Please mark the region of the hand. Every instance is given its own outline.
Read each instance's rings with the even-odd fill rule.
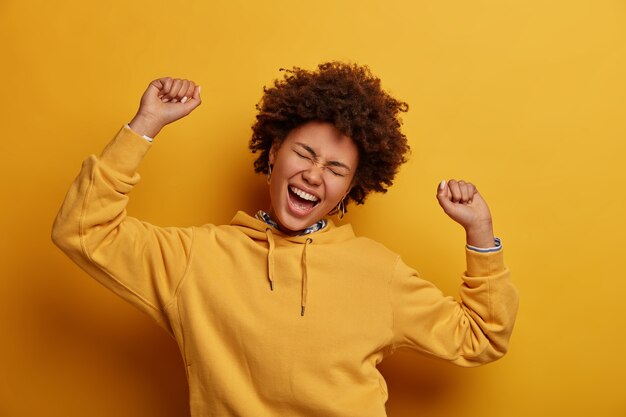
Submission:
[[[189,80],[177,79],[167,77],[152,81],[142,96],[139,108],[136,115],[129,124],[131,128],[137,133],[151,137],[155,137],[164,126],[188,115],[197,107],[201,104],[200,93],[200,86]]]
[[[494,240],[492,222],[490,211],[486,203],[473,184],[462,180],[458,181],[454,180],[447,181],[449,182],[442,181],[439,186],[436,195],[440,205],[448,216],[463,227],[466,232],[467,243],[473,246],[486,248],[494,246]]]

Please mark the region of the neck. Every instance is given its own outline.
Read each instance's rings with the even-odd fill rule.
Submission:
[[[315,232],[322,229],[326,226],[327,222],[323,219],[318,220],[318,221],[304,229],[300,230],[291,230],[286,228],[280,224],[272,208],[270,208],[269,212],[260,211],[257,214],[257,216],[267,223],[269,223],[276,228],[282,232],[290,236],[296,236],[303,235]],[[261,214],[262,213],[270,218],[260,218],[263,217]]]

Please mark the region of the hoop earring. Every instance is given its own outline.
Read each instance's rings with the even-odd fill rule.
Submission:
[[[345,196],[339,203],[336,209],[337,211],[337,216],[340,221],[345,215],[346,210],[345,207]]]
[[[270,163],[268,166],[267,181],[268,185],[269,184],[271,180],[272,170],[272,166]]]

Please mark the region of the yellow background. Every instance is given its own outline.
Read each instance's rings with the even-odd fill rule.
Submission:
[[[338,59],[368,64],[390,92],[411,104],[403,125],[412,147],[412,157],[387,195],[376,195],[347,215],[358,233],[382,241],[448,293],[454,293],[464,264],[462,231],[442,214],[433,195],[441,178],[465,178],[476,182],[493,210],[496,231],[506,245],[506,258],[521,293],[521,308],[509,355],[499,362],[469,371],[403,351],[382,366],[390,387],[389,416],[581,416],[626,417],[626,301],[625,211],[626,207],[626,2],[622,0],[268,1],[30,1],[5,0],[0,3],[2,137],[0,141],[2,198],[0,222],[0,416],[180,416],[188,412],[183,364],[173,341],[146,317],[98,285],[63,256],[49,241],[50,226],[65,192],[87,154],[97,153],[136,110],[141,93],[152,79],[166,75],[190,78],[203,85],[203,105],[185,120],[164,129],[141,169],[143,181],[133,193],[130,214],[163,226],[228,222],[237,208],[252,212],[267,205],[264,179],[253,175],[247,145],[257,100],[282,67],[311,67],[325,60]]]

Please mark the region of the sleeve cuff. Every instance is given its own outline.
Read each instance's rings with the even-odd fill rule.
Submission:
[[[133,176],[145,155],[152,145],[141,136],[133,131],[127,126],[123,126],[112,141],[107,145],[100,155],[100,161],[106,165],[126,175]]]
[[[466,262],[467,268],[465,274],[466,277],[486,277],[498,275],[506,270],[504,262],[502,246],[500,245],[497,250],[494,251],[480,252],[466,247]],[[485,248],[478,248],[483,250]]]

